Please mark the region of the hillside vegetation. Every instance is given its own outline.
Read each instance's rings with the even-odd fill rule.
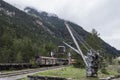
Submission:
[[[65,26],[64,22],[66,21],[62,19],[61,19],[54,15],[49,15],[49,13],[44,12],[40,12],[36,10],[29,7],[26,8],[25,11],[22,11],[7,3],[1,0],[0,1],[0,63],[17,63],[30,62],[35,59],[33,58],[37,55],[48,56],[50,56],[50,51],[56,51],[58,45],[63,45],[63,43],[61,42],[65,41],[69,43],[74,46],[73,42],[70,35],[69,35],[68,31]],[[95,36],[90,33],[86,31],[80,26],[76,24],[69,21],[68,20],[68,24],[85,40],[90,46],[96,50],[102,50],[106,56],[110,59],[111,59],[111,57],[120,55],[120,52],[106,43],[100,38],[97,36]],[[80,45],[84,53],[88,52],[82,47],[84,46]],[[76,59],[78,58],[77,54],[74,54],[74,55]],[[77,64],[82,64],[82,61],[79,61],[81,62]]]

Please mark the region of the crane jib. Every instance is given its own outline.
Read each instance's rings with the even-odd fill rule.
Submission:
[[[76,49],[70,45],[65,42],[63,42],[65,45],[69,47],[73,50],[80,55],[81,55],[82,58],[86,66],[86,76],[92,77],[97,76],[98,69],[98,65],[99,61],[98,59],[99,53],[93,49],[91,49],[93,48],[89,46],[89,44],[87,44],[83,39],[83,43],[79,38],[80,38],[79,34],[76,33],[73,28],[68,25],[66,21],[65,23],[66,27],[68,30],[73,40],[73,41],[75,44],[77,48],[78,49]],[[87,56],[85,56],[80,48],[76,39],[74,38],[77,37],[77,38],[88,51]],[[87,45],[88,46],[90,47],[88,49]],[[74,33],[74,35],[72,34]],[[73,30],[73,33],[72,32]]]
[[[70,28],[69,29],[69,25],[65,22],[65,24],[73,40],[78,50],[77,52],[80,56],[81,55],[82,58],[86,66],[88,66],[88,64],[85,58],[85,57],[82,52],[74,36]]]

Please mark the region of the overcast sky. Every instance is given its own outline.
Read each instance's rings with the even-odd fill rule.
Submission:
[[[120,50],[120,0],[3,0],[7,2],[8,2],[17,7],[21,9],[22,9],[27,6],[30,6],[36,8],[38,10],[46,11],[50,13],[54,13],[58,15],[59,17],[64,19],[69,20],[78,24],[84,28],[86,30],[90,32],[94,27],[100,34],[100,37],[107,42],[113,46]]]

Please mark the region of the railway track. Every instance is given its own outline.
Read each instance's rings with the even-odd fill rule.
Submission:
[[[10,72],[1,73],[0,76],[0,78],[10,77],[15,76],[27,74],[32,73],[34,73],[47,70],[61,68],[65,66],[55,66],[53,67],[47,67],[34,69],[23,70]]]

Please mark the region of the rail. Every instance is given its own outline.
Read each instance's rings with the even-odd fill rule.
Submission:
[[[34,73],[47,70],[61,68],[66,66],[55,66],[53,67],[47,67],[34,69],[23,70],[10,72],[1,73],[0,76],[0,78],[10,77],[20,75],[32,73]]]

